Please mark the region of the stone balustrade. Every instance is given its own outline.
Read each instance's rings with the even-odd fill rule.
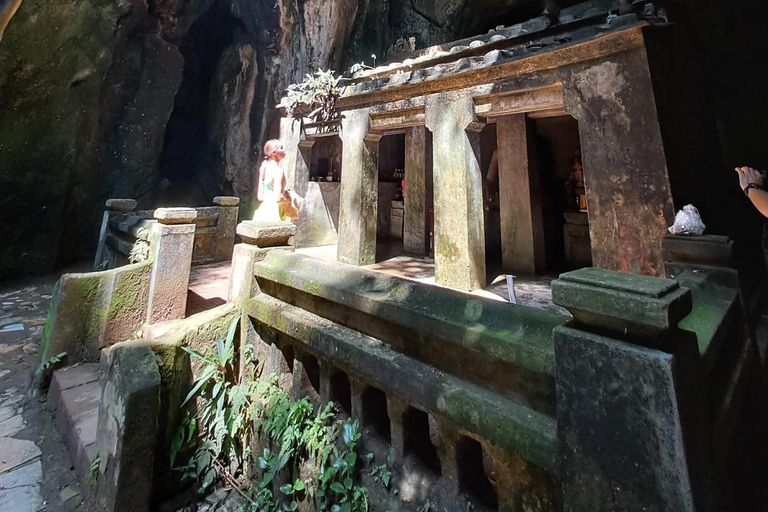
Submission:
[[[373,464],[387,464],[394,476],[388,492],[372,481],[367,484],[378,507],[416,506],[427,501],[439,510],[456,510],[470,506],[483,510],[518,510],[526,503],[538,503],[536,510],[560,510],[557,429],[555,422],[552,329],[568,317],[493,302],[336,263],[324,262],[283,251],[270,251],[262,261],[245,262],[251,270],[251,289],[240,295],[246,320],[243,336],[256,346],[257,357],[263,364],[263,373],[277,373],[280,383],[296,397],[307,396],[317,404],[331,400],[339,404],[341,415],[360,418],[363,450],[373,453]],[[370,477],[364,471],[363,484]]]
[[[103,217],[98,247],[94,262],[94,270],[106,270],[146,259],[151,225],[156,222],[154,210],[136,210],[137,202],[132,199],[109,199],[106,203],[106,210]],[[239,197],[218,196],[213,199],[213,206],[195,208],[197,215],[194,220],[193,264],[202,264],[230,260],[233,251],[239,208]]]
[[[108,240],[125,240],[124,235],[146,228],[147,254],[143,261],[106,270],[77,274],[64,274],[55,287],[41,343],[41,361],[47,361],[51,357],[65,352],[64,363],[71,364],[98,360],[101,349],[126,340],[139,338],[147,326],[160,322],[182,318],[185,314],[189,278],[194,243],[196,210],[191,208],[165,208],[155,210],[153,219],[137,217],[131,219],[115,217],[112,210],[106,213],[103,229],[105,243],[100,248],[105,261],[118,262],[112,249],[119,244]],[[123,213],[133,207],[130,201],[111,202],[108,207],[118,206],[124,209],[116,211]],[[49,375],[45,371],[41,376],[41,383],[46,385]],[[120,234],[110,232],[113,225],[118,226]]]

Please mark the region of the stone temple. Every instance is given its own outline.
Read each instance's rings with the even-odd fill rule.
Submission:
[[[46,318],[24,319],[15,302],[2,303],[0,349],[37,352],[34,369],[23,374],[27,399],[6,383],[0,358],[0,429],[0,510],[50,510],[156,511],[523,512],[759,511],[768,509],[768,373],[768,318],[764,269],[753,209],[727,168],[737,147],[728,117],[718,113],[698,62],[702,49],[678,13],[699,13],[684,2],[617,1],[546,2],[532,10],[469,37],[459,27],[479,28],[460,13],[494,21],[484,6],[452,2],[371,2],[297,2],[214,3],[193,23],[164,3],[147,5],[157,31],[129,67],[172,51],[169,41],[184,49],[185,69],[165,125],[128,136],[110,132],[123,148],[100,158],[151,175],[151,166],[125,156],[142,136],[158,149],[155,160],[175,170],[151,202],[156,176],[131,189],[127,177],[101,202],[88,271],[63,273],[53,289]],[[270,63],[290,62],[293,80],[303,67],[288,58],[335,58],[336,46],[310,48],[302,37],[350,33],[348,52],[358,55],[383,36],[369,25],[383,12],[416,34],[391,42],[384,62],[355,66],[340,79],[332,117],[322,122],[278,99],[279,72],[259,78]],[[253,221],[254,148],[276,135],[285,145],[285,184],[303,198],[297,220]],[[677,210],[693,203],[707,226],[704,234],[670,234]],[[48,499],[48,476],[64,474],[78,491]],[[256,7],[282,21],[274,34],[253,21]],[[39,448],[29,444],[32,421],[51,426]],[[0,18],[10,38],[26,0]],[[40,330],[34,339],[15,335],[36,321]],[[211,68],[218,70],[211,84],[194,84]],[[204,50],[205,42],[219,51],[219,62]],[[64,469],[56,468],[56,449],[65,455]],[[112,97],[114,74],[100,94]],[[226,116],[217,94],[232,100]],[[0,287],[3,300],[19,292]]]

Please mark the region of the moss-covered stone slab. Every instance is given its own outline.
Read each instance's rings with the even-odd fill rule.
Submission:
[[[422,284],[351,266],[284,252],[274,252],[253,267],[258,280],[271,281],[385,320],[407,329],[413,329],[425,336],[434,337],[468,351],[480,352],[493,359],[523,367],[537,373],[551,375],[553,371],[552,329],[566,321],[567,317],[520,306],[511,306],[446,289]]]
[[[673,280],[628,274],[591,268],[587,268],[563,274],[552,285],[553,302],[569,310],[577,322],[588,328],[615,333],[621,336],[654,336],[660,332],[674,328],[691,311],[692,303],[690,291],[680,287],[679,283]]]

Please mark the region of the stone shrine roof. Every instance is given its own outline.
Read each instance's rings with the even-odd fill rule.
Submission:
[[[637,0],[630,6],[621,7],[618,1],[606,0],[592,0],[562,10],[555,25],[544,15],[510,27],[498,27],[483,35],[440,45],[397,56],[400,60],[359,72],[342,82],[345,86],[339,106],[343,109],[356,108],[363,105],[361,96],[439,79],[472,75],[472,71],[483,70],[543,53],[589,41],[609,34],[650,25],[667,25],[663,10],[657,10],[654,4],[645,0]],[[429,92],[430,87],[421,87]]]

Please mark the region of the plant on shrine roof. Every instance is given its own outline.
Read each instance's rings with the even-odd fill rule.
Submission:
[[[340,77],[336,77],[333,70],[324,71],[319,70],[313,74],[307,74],[302,82],[290,85],[287,89],[287,103],[286,108],[288,115],[298,119],[308,118],[315,123],[328,123],[339,120],[340,114],[336,106],[340,94],[339,85]]]

